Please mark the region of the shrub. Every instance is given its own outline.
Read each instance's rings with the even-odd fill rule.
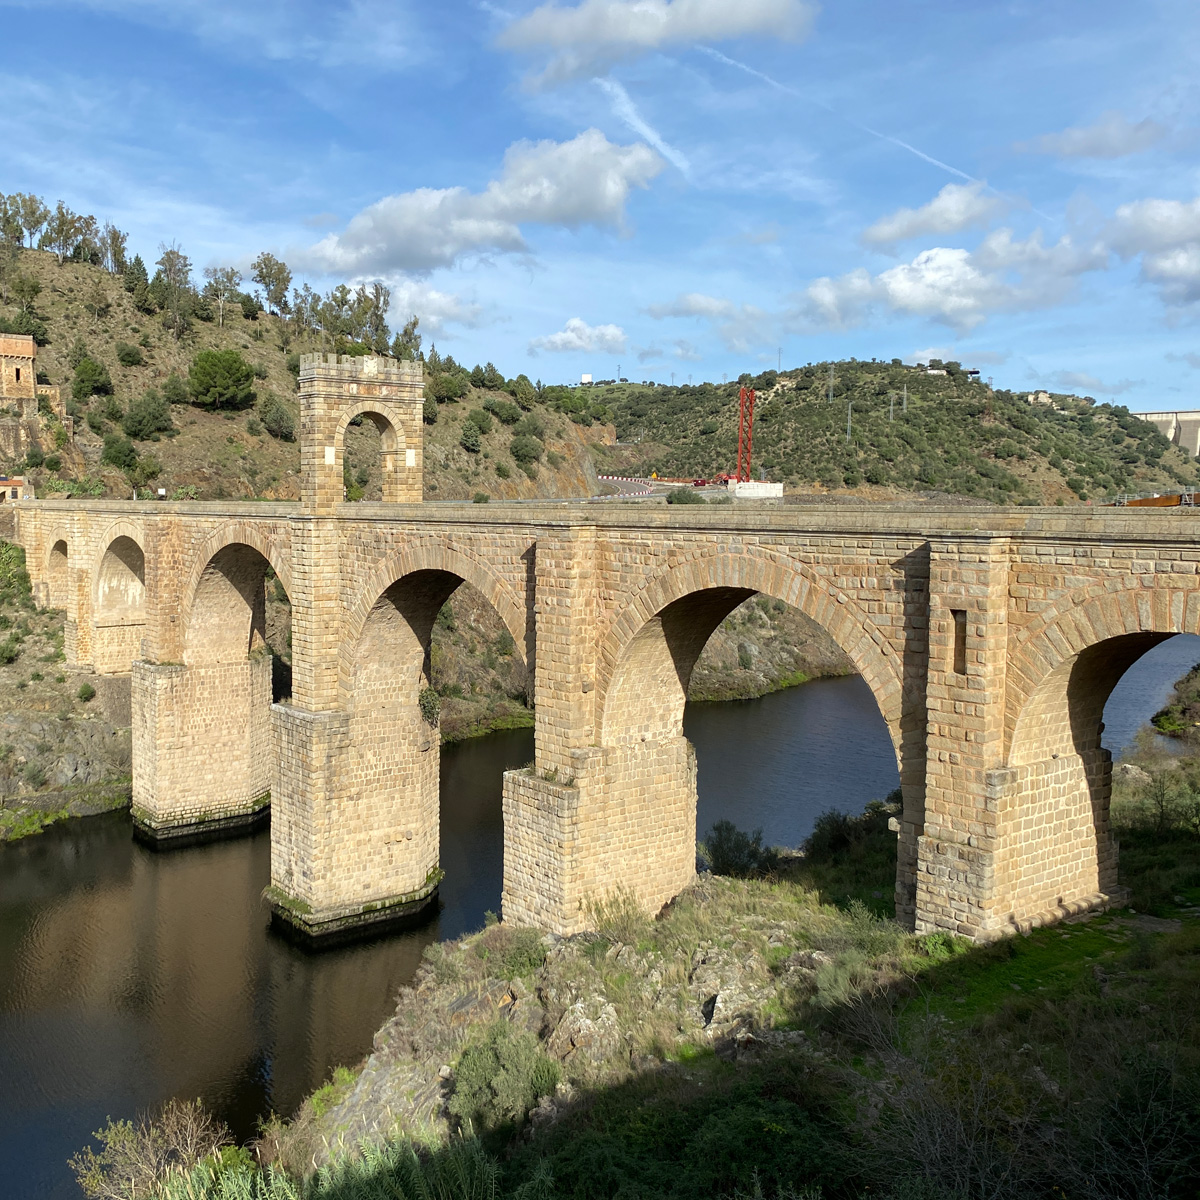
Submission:
[[[93,395],[111,395],[113,390],[112,381],[107,368],[87,356],[79,360],[72,384],[72,397],[81,401],[86,400]]]
[[[189,396],[187,383],[176,372],[172,372],[163,384],[162,393],[168,404],[182,404],[188,402]]]
[[[707,504],[706,499],[694,488],[681,487],[674,489],[667,494],[667,504],[686,505]]]
[[[263,426],[271,436],[281,441],[290,442],[295,440],[296,425],[294,416],[286,404],[277,397],[270,395],[261,407],[260,416]]]
[[[47,470],[56,472],[61,470],[62,464],[61,457],[57,454],[46,455],[44,465]]]
[[[476,956],[488,963],[488,974],[493,977],[508,979],[530,976],[540,970],[546,959],[546,948],[543,944],[541,931],[533,928],[494,924],[488,928],[475,945]]]
[[[436,424],[438,415],[438,406],[435,400],[427,397],[423,402],[422,416],[424,424],[429,425]]]
[[[494,467],[496,475],[500,478],[505,480],[511,478],[511,471],[505,463],[501,462],[496,462]]]
[[[247,417],[246,428],[248,435],[256,437],[261,436],[264,431],[261,421],[253,415]]]
[[[0,645],[0,662],[7,665],[16,661],[20,654],[20,637],[15,632],[9,634]]]
[[[122,342],[116,342],[116,351],[118,362],[125,367],[143,366],[145,360],[141,350],[138,346]]]
[[[115,433],[109,433],[104,436],[104,446],[101,458],[102,462],[126,471],[131,470],[137,465],[137,452],[131,440]]]
[[[88,426],[94,433],[101,434],[104,428],[104,422],[102,414],[96,411],[88,411],[86,418],[86,422]]]
[[[520,433],[513,437],[510,447],[510,452],[514,460],[523,468],[539,460],[543,452],[542,443],[534,436],[524,433]]]
[[[489,434],[493,427],[493,421],[491,416],[486,412],[480,409],[475,409],[468,413],[467,420],[478,429],[479,433],[483,435]]]
[[[434,687],[424,687],[419,695],[418,704],[422,716],[426,723],[433,727],[437,726],[440,715],[441,698]]]
[[[31,469],[36,469],[42,466],[44,461],[44,454],[40,447],[33,443],[26,452],[25,460],[26,466]]]
[[[79,700],[85,703],[89,702],[96,696],[96,691],[94,687],[85,681],[79,688],[77,694]]]
[[[463,449],[471,453],[478,453],[482,445],[480,430],[473,422],[464,422],[460,442]]]
[[[484,402],[483,408],[491,413],[502,423],[506,425],[513,425],[522,419],[522,409],[517,405],[494,396],[489,396]]]
[[[478,491],[473,494],[473,503],[478,504],[487,503],[490,501],[490,497],[489,493]]]
[[[141,399],[132,401],[123,421],[124,432],[132,439],[145,440],[160,432],[170,431],[173,427],[168,403],[156,389],[151,388],[147,390]]]
[[[482,1132],[491,1131],[507,1123],[520,1124],[542,1096],[552,1094],[557,1086],[559,1075],[558,1066],[543,1053],[535,1035],[526,1031],[516,1031],[504,1020],[491,1027],[483,1042],[467,1048],[460,1059],[455,1075],[455,1088],[447,1108],[465,1127]]]
[[[534,414],[528,414],[514,426],[514,434],[524,435],[544,441],[546,429],[544,421],[538,416]]]
[[[746,878],[767,874],[778,865],[778,854],[773,848],[763,847],[761,828],[748,834],[740,830],[730,821],[723,820],[715,823],[705,836],[701,849],[711,871],[715,874]]]
[[[235,350],[205,350],[197,354],[189,370],[188,389],[194,403],[205,407],[238,409],[247,407],[254,403],[256,395],[253,389],[254,374],[250,364]]]
[[[265,364],[261,363],[256,363],[251,367],[255,378],[261,380],[268,378],[269,372]]]

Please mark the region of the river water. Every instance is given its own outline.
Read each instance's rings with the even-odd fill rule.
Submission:
[[[173,1097],[200,1097],[244,1139],[270,1111],[287,1115],[339,1065],[359,1062],[428,944],[480,927],[486,910],[499,910],[502,863],[501,772],[532,759],[532,730],[497,733],[442,750],[442,908],[421,930],[316,954],[307,954],[272,934],[261,893],[269,878],[269,834],[159,854],[132,842],[127,814],[70,822],[0,850],[0,1195],[78,1200],[66,1161],[108,1117],[129,1117]],[[854,811],[897,786],[896,764],[884,723],[862,679],[821,680],[755,701],[690,705],[684,723],[699,763],[699,830],[724,817],[745,829],[762,828],[768,843],[796,845],[826,807]],[[1200,659],[1200,638],[1176,637],[1154,649],[1128,672],[1106,707],[1106,744],[1118,752],[1165,699],[1174,681]]]

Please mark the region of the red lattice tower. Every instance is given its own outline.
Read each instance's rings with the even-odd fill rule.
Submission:
[[[738,456],[736,478],[737,482],[746,482],[750,480],[754,407],[756,395],[754,390],[741,387],[739,393],[740,410]]]

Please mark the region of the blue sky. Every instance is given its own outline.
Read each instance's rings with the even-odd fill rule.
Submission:
[[[550,382],[595,377],[715,379],[749,370],[840,357],[957,358],[1007,387],[1076,390],[1141,409],[1200,406],[1200,81],[1200,6],[1191,0],[1013,2],[873,0],[817,6],[800,0],[585,0],[581,3],[264,0],[0,0],[7,52],[0,67],[0,191],[32,191],[119,224],[149,263],[162,243],[177,240],[197,266],[240,265],[268,248],[316,286],[383,278],[393,289],[393,324],[413,310],[442,351]]]

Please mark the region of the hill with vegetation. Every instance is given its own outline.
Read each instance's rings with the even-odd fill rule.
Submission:
[[[607,469],[688,478],[734,471],[737,457],[740,385],[755,388],[754,466],[794,490],[855,491],[870,496],[897,498],[914,492],[966,497],[994,503],[1029,504],[1099,502],[1125,492],[1190,489],[1200,480],[1200,464],[1151,425],[1123,407],[1070,395],[1041,393],[1045,402],[976,382],[955,362],[908,366],[902,363],[852,360],[744,377],[736,383],[669,387],[611,383],[591,388],[591,396],[613,411],[620,445],[600,451]]]

